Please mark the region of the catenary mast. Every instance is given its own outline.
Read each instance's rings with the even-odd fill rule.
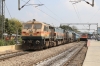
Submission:
[[[4,20],[5,14],[4,16],[5,8],[5,0],[0,0],[0,39],[3,39],[4,27]]]

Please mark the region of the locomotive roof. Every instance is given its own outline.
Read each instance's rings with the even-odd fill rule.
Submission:
[[[51,25],[44,22],[34,21],[35,22],[31,21],[27,21],[26,23],[40,23],[46,25],[51,26]],[[25,24],[25,23],[24,22],[24,24]],[[53,27],[53,26],[52,25],[52,27]]]

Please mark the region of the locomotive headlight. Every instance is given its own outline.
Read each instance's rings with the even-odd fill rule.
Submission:
[[[38,40],[36,40],[36,44],[40,44],[40,41]]]

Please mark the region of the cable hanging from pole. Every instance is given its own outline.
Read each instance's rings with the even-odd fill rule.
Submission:
[[[40,9],[35,7],[38,7],[36,6],[32,6],[34,7],[38,10],[50,17],[58,22],[60,22],[60,21],[46,13]],[[21,0],[24,2],[26,1]],[[28,2],[27,4],[29,4]]]
[[[20,6],[20,0],[18,0],[19,5],[18,3],[19,6],[19,10],[21,10],[25,5],[26,7],[26,5],[30,0],[27,2],[21,7]]]
[[[18,10],[21,10],[23,7],[32,5],[36,5],[41,6],[45,4],[27,4],[31,1],[30,0],[26,2],[23,6],[20,7],[20,0],[18,0]],[[23,1],[24,0],[22,0],[22,1]]]
[[[73,2],[73,4],[80,3],[78,2],[84,1],[88,4],[90,4],[93,8],[94,6],[94,0],[92,0],[92,4],[89,2],[85,0],[79,0],[77,1],[70,1],[68,2]]]

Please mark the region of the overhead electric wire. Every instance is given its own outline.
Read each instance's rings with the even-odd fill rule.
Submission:
[[[57,15],[45,5],[43,6],[46,8],[52,13],[56,16],[59,17],[58,15]],[[39,0],[37,0],[41,3],[43,3]],[[60,18],[60,19],[64,21],[64,20]]]
[[[29,3],[30,0],[29,1],[25,3],[25,5]]]
[[[79,20],[79,22],[81,22],[80,18],[74,5],[73,6],[73,2],[72,4],[74,9],[77,16]]]
[[[11,19],[12,17],[8,8],[5,2],[5,7],[6,7],[8,12],[10,16]]]
[[[100,9],[100,7],[93,15],[89,20],[88,22],[89,24],[89,21],[93,19]]]
[[[89,20],[87,23],[89,23],[90,20],[92,20],[93,18],[99,10]],[[91,4],[88,2],[84,0],[81,1],[85,1],[88,4],[92,5],[93,3]],[[74,0],[73,2],[75,2]],[[70,1],[71,2],[71,0]],[[77,2],[76,2],[77,3]],[[74,3],[75,4],[75,3]]]
[[[75,13],[76,13],[79,20],[80,23],[81,21],[77,12],[73,4],[72,2],[73,7],[74,7]],[[71,1],[72,0],[70,0],[70,1]]]
[[[76,8],[81,21],[82,23],[81,17],[78,10],[77,6],[76,4]],[[86,26],[82,25],[86,28],[87,30]]]
[[[73,2],[72,4],[73,6],[78,18],[80,22],[82,22],[79,12],[77,7],[77,5],[75,9],[75,5],[74,7]],[[84,25],[83,26],[87,29]],[[70,0],[70,1],[71,1],[72,0]]]
[[[95,16],[100,9],[100,7],[93,15],[89,20],[87,23],[90,23],[88,22],[94,18],[92,17],[96,17]],[[86,2],[88,1],[82,0]]]
[[[82,22],[78,13],[77,12],[77,11],[74,5],[72,4],[76,13],[80,23],[81,22]],[[84,25],[83,26],[87,29]]]
[[[100,9],[100,8],[92,15],[94,16],[91,16],[87,23],[89,23],[91,19],[92,20],[93,19]],[[89,4],[90,4],[90,3],[84,0],[82,1],[84,1]],[[93,6],[94,6],[93,2],[91,5],[93,4]]]
[[[77,13],[81,22],[82,22],[81,17],[78,10],[77,5],[76,6]]]
[[[60,22],[60,21],[51,16],[40,9],[35,7],[36,6],[32,6],[34,7],[42,12],[53,19],[59,22]],[[24,0],[21,1],[26,2]],[[27,4],[29,4],[28,2]]]
[[[35,8],[39,10],[50,17],[59,22],[58,20],[48,14],[41,10],[37,8]]]
[[[25,4],[28,4],[30,0],[26,2],[20,9],[24,7],[25,6],[27,5]]]

